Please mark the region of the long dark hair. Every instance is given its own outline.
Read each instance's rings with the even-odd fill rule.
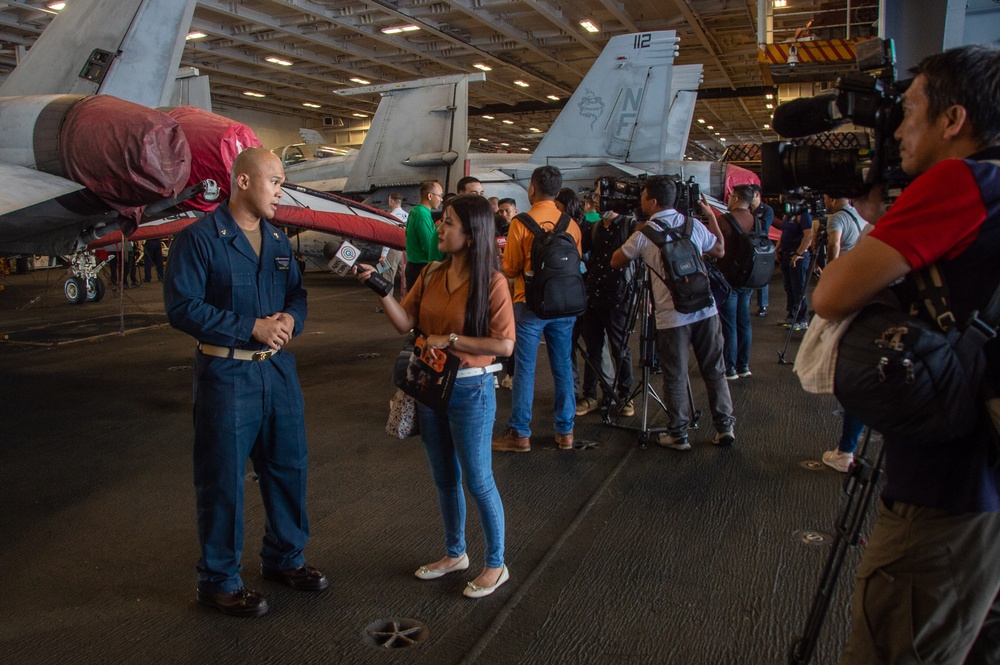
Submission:
[[[449,201],[448,205],[460,221],[464,231],[472,239],[468,252],[468,262],[470,270],[470,283],[463,334],[476,337],[487,337],[489,333],[490,307],[489,299],[492,280],[493,276],[500,268],[495,245],[495,227],[493,211],[487,199],[478,195],[460,195]]]
[[[563,205],[568,216],[579,224],[582,224],[585,216],[584,209],[575,192],[568,188],[562,188],[558,193],[555,200]]]

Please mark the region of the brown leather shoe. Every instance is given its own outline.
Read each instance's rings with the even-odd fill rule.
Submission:
[[[522,436],[512,429],[508,428],[502,435],[493,438],[491,446],[493,451],[514,452],[530,452],[530,438]]]
[[[256,591],[242,588],[234,592],[214,594],[198,589],[196,595],[198,602],[209,607],[213,607],[227,615],[246,618],[263,616],[269,609],[267,600]]]
[[[573,449],[574,435],[572,431],[565,434],[555,434],[555,440],[560,450],[569,450]]]
[[[298,568],[279,570],[274,570],[261,567],[262,576],[266,579],[279,582],[300,591],[321,591],[329,587],[329,581],[323,572],[308,564],[304,564]]]

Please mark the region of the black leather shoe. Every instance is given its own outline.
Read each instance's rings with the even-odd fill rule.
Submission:
[[[198,602],[209,607],[213,607],[225,614],[237,617],[260,617],[267,613],[269,608],[266,599],[256,591],[247,589],[244,587],[235,592],[215,594],[198,589],[196,596]]]
[[[329,581],[323,572],[307,564],[304,564],[298,568],[281,570],[274,570],[261,567],[262,576],[266,579],[282,583],[297,590],[306,591],[323,591],[329,586]]]

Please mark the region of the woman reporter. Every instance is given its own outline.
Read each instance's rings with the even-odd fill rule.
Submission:
[[[390,295],[380,298],[386,316],[402,335],[417,327],[426,335],[429,347],[448,350],[461,358],[461,367],[445,415],[417,403],[419,426],[438,495],[445,536],[445,557],[420,567],[414,574],[421,579],[434,579],[469,567],[465,538],[466,509],[462,478],[476,503],[484,533],[486,549],[484,569],[462,592],[472,599],[488,595],[510,577],[504,562],[504,512],[492,472],[491,441],[496,409],[494,378],[496,356],[511,356],[514,346],[515,326],[510,292],[496,256],[494,217],[488,201],[481,196],[462,195],[452,199],[444,209],[438,232],[438,249],[450,258],[427,266],[400,304]],[[372,275],[373,267],[362,264],[357,275],[363,283]]]

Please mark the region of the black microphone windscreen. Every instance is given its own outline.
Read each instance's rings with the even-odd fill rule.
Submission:
[[[831,130],[848,120],[842,116],[836,106],[837,93],[828,93],[814,97],[797,99],[779,105],[775,110],[772,123],[774,131],[781,136],[787,138],[794,138],[803,137]]]

